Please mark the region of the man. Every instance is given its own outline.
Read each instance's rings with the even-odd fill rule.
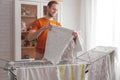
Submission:
[[[31,32],[30,33],[28,36],[29,41],[30,39],[34,39],[32,38],[36,36],[35,35],[36,35],[37,40],[36,51],[36,55],[35,59],[37,60],[41,60],[42,59],[44,55],[46,42],[48,30],[49,30],[53,27],[52,26],[51,24],[58,25],[56,26],[61,26],[61,24],[55,20],[52,19],[56,16],[56,15],[58,11],[58,2],[56,1],[50,1],[47,6],[47,12],[46,16],[38,19],[33,23]],[[74,37],[78,36],[77,35],[77,33],[75,32],[73,32]],[[33,37],[31,35],[32,34],[34,33],[34,35]]]

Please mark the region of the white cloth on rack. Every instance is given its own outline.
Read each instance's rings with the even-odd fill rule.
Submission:
[[[55,64],[58,63],[60,63],[58,62],[62,60],[60,59],[66,59],[64,58],[69,59],[73,59],[73,55],[74,56],[78,55],[76,53],[82,50],[82,48],[80,44],[79,38],[76,39],[76,43],[73,43],[73,34],[72,36],[73,30],[67,29],[66,28],[53,26],[52,28],[53,29],[48,32],[48,33],[46,45],[44,57],[45,58]],[[65,54],[63,53],[67,53],[68,54]],[[62,56],[64,54],[63,58]]]
[[[73,58],[73,51],[74,47],[75,43],[74,45],[74,40],[71,40],[68,45],[68,46],[63,53],[62,57],[61,55],[61,60],[63,60],[63,61],[67,59],[68,60],[74,59]]]
[[[85,80],[85,65],[83,64],[77,64],[73,65],[65,65],[57,66],[59,73],[59,78],[60,76],[59,80]]]
[[[109,47],[108,47],[99,46],[95,48],[89,51],[88,50],[89,58],[91,63],[89,67],[88,80],[115,80],[115,73],[114,62],[115,48]]]
[[[108,67],[107,56],[93,63],[89,66],[89,69],[88,80],[110,80],[108,79],[109,77],[109,76],[107,72],[108,72]]]
[[[85,70],[85,65],[83,64],[71,64],[67,65],[63,65],[49,66],[31,67],[27,67],[17,68],[16,70],[17,80],[85,80],[85,72],[84,74]]]
[[[17,68],[16,72],[17,76],[17,80],[58,80],[57,72],[57,68],[55,66],[53,67],[45,67],[41,66],[43,67],[31,67],[21,68]]]

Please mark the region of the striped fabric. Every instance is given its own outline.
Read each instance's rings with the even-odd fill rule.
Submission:
[[[84,74],[85,70],[84,72],[85,68],[84,70],[85,66],[83,64],[79,65],[78,64],[76,65],[70,65],[62,66],[58,66],[60,78],[59,80],[85,80],[85,72]]]

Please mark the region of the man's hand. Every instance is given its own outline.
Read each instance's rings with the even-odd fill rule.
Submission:
[[[37,31],[37,39],[41,33],[45,30],[47,29],[51,30],[52,28],[52,26],[49,22],[48,24],[41,28]]]
[[[44,28],[44,30],[48,29],[51,30],[52,28],[52,26],[49,22]]]
[[[74,32],[71,34],[75,37],[72,39],[76,39],[78,37],[78,33],[76,32]]]

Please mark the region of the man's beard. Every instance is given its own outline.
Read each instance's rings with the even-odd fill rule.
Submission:
[[[50,17],[54,17],[52,14],[48,13],[49,18]]]

